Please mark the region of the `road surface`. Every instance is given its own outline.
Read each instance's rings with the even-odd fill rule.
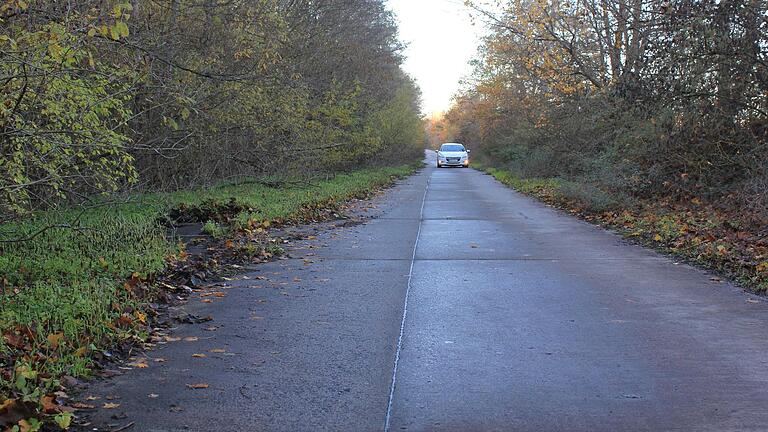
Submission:
[[[225,297],[210,304],[192,300],[187,308],[194,314],[214,316],[214,322],[181,327],[177,336],[199,339],[170,343],[150,353],[149,366],[95,385],[88,393],[103,398],[111,395],[120,408],[95,412],[92,427],[108,430],[135,420],[134,431],[503,431],[768,431],[768,304],[728,284],[711,281],[711,275],[624,241],[615,235],[564,214],[506,188],[480,172],[466,169],[437,169],[431,165],[387,193],[371,211],[379,215],[365,224],[328,231],[296,244],[292,259],[263,265],[240,280],[231,281]],[[186,384],[207,383],[207,389],[189,389]]]

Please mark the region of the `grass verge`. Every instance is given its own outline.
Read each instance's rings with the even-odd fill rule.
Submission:
[[[278,187],[257,183],[228,184],[210,188],[169,193],[134,196],[127,202],[103,205],[88,209],[44,213],[24,221],[0,226],[0,384],[0,425],[21,430],[37,430],[43,422],[66,429],[73,417],[57,398],[62,395],[62,381],[70,377],[87,377],[96,363],[114,350],[139,343],[147,338],[151,318],[147,306],[154,299],[152,283],[154,277],[185,253],[184,246],[167,237],[168,226],[175,221],[200,221],[208,234],[219,237],[258,226],[260,230],[274,224],[305,221],[324,208],[332,207],[350,198],[363,196],[413,172],[413,166],[360,170],[312,184]]]
[[[591,186],[558,179],[520,178],[508,171],[490,167],[480,166],[476,167],[490,174],[500,182],[519,191],[590,221],[612,229],[625,237],[701,266],[721,273],[754,292],[764,294],[768,293],[768,235],[763,224],[747,222],[743,215],[727,214],[694,198],[688,203],[643,202],[615,196]]]

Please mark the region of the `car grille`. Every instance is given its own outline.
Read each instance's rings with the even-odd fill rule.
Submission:
[[[452,158],[450,157],[445,159],[449,162],[457,162],[461,159],[459,158]]]

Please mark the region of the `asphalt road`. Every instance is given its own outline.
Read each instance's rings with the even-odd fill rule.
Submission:
[[[709,274],[623,241],[618,237],[516,193],[479,172],[466,169],[436,169],[432,165],[387,193],[370,211],[379,216],[362,225],[325,231],[296,244],[289,260],[263,265],[242,279],[230,282],[225,297],[208,304],[193,299],[187,308],[193,313],[214,316],[214,322],[180,327],[177,336],[199,339],[169,343],[150,353],[149,368],[132,371],[92,387],[87,393],[119,403],[120,408],[95,412],[92,426],[104,431],[135,421],[131,430],[146,431],[440,431],[768,431],[768,304],[726,283],[713,282]],[[191,390],[186,384],[209,383],[206,389]]]

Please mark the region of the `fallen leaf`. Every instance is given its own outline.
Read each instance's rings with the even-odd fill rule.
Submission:
[[[26,420],[23,419],[18,421],[17,426],[18,424],[18,431],[21,432],[31,432],[39,430],[39,427],[34,427],[31,423]],[[36,420],[32,419],[30,419],[34,422]]]
[[[186,337],[182,340],[189,342],[194,342],[199,340],[199,338],[198,337],[190,336],[191,337]]]
[[[130,326],[133,322],[133,318],[129,315],[124,313],[118,318],[117,323],[119,326],[126,327]]]
[[[160,397],[159,396],[158,394],[150,393],[152,394],[148,394],[148,398],[152,398],[152,399]]]
[[[203,358],[208,357],[204,354],[200,353],[195,353],[191,355],[193,356],[191,357],[196,358]]]
[[[199,383],[195,384],[187,384],[187,387],[191,389],[205,389],[209,388],[209,384],[205,383]]]
[[[9,332],[3,335],[6,344],[15,348],[21,349],[25,345],[23,337],[15,333]]]
[[[109,403],[104,403],[103,408],[106,409],[114,409],[120,407],[121,404],[117,403],[113,403],[107,402]]]
[[[95,405],[77,402],[70,405],[71,407],[76,409],[79,410],[86,410],[95,409],[96,407]]]
[[[64,333],[61,332],[57,333],[51,334],[47,336],[47,339],[51,348],[56,349],[58,348],[60,344],[64,337]]]
[[[139,311],[135,311],[134,314],[137,320],[143,324],[146,324],[147,322],[147,315]]]
[[[224,353],[227,351],[224,349],[212,349],[208,351],[212,353]]]
[[[41,397],[39,403],[44,413],[48,414],[52,414],[60,412],[61,410],[57,403],[55,401],[55,396],[51,395],[46,395]]]

